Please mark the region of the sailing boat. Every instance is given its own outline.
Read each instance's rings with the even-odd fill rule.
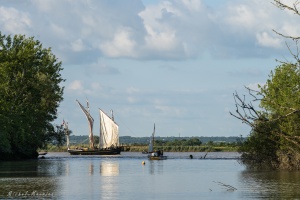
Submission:
[[[148,149],[148,154],[149,152],[148,158],[151,160],[163,160],[167,159],[167,156],[163,156],[163,151],[159,150],[158,151],[154,151],[154,141],[155,129],[155,125],[154,123],[154,128],[151,138],[150,136],[150,141]]]
[[[66,137],[67,147],[69,150],[70,146],[70,140],[69,135],[70,137],[70,132],[68,126],[68,122],[65,122],[64,118],[63,120],[63,124],[62,124],[64,128],[64,130]]]
[[[68,152],[72,155],[113,155],[120,154],[121,150],[119,146],[119,130],[118,126],[114,120],[113,113],[112,111],[112,117],[110,117],[100,109],[99,108],[100,116],[100,130],[99,145],[96,147],[94,143],[93,128],[93,126],[94,120],[90,114],[88,101],[87,104],[87,108],[84,108],[78,100],[76,100],[82,110],[86,116],[89,124],[89,131],[90,129],[89,138],[89,144],[90,144],[89,148],[73,149],[68,149]]]

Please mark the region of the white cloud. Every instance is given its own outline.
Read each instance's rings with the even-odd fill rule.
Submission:
[[[0,28],[2,31],[6,31],[11,34],[26,34],[28,30],[31,26],[32,24],[28,13],[20,11],[15,8],[9,7],[0,7]]]
[[[176,39],[176,35],[174,31],[156,32],[149,27],[146,29],[148,30],[148,34],[145,39],[146,41],[147,48],[153,51],[158,51],[162,53],[166,53],[169,51],[173,51],[178,45]]]
[[[182,113],[181,109],[172,107],[171,106],[163,105],[155,105],[155,109],[160,112],[159,113],[159,114],[164,116],[168,116],[177,117],[182,116],[183,112]]]
[[[140,89],[132,87],[130,87],[126,89],[126,92],[129,94],[139,93],[140,91]]]
[[[100,83],[96,82],[94,82],[91,84],[91,89],[92,87],[93,91],[98,91],[103,89],[103,87]]]
[[[68,90],[81,91],[84,89],[82,82],[79,80],[73,80],[75,81],[71,82],[67,88]]]
[[[277,37],[273,37],[269,34],[267,32],[263,32],[261,33],[257,33],[256,37],[257,39],[258,44],[262,46],[275,48],[279,48],[283,46],[282,45],[281,40]]]
[[[130,96],[132,97],[127,97],[127,101],[132,104],[134,103],[138,103],[139,101],[139,99],[135,97],[134,97]]]
[[[195,11],[200,11],[203,6],[202,1],[196,0],[184,0],[182,1],[185,6],[188,10]]]
[[[132,37],[130,28],[124,28],[115,33],[114,37],[113,37],[112,41],[107,41],[100,44],[100,48],[103,52],[106,55],[110,57],[136,57],[136,51],[135,53],[136,47],[136,43]]]
[[[82,40],[83,39],[79,39],[75,40],[75,41],[71,43],[71,47],[72,51],[79,52],[84,51],[86,49],[84,44]]]
[[[295,20],[287,22],[282,25],[279,30],[275,30],[277,31],[284,35],[289,36],[295,37],[299,37],[300,33],[300,29],[298,25],[298,20],[294,21]]]
[[[249,30],[251,30],[253,27],[257,22],[257,14],[252,11],[257,8],[253,7],[248,6],[250,5],[242,4],[237,4],[237,5],[230,7],[229,7],[228,11],[230,11],[226,14],[228,14],[227,18],[225,20],[227,23],[235,28],[241,28]]]
[[[40,12],[50,12],[54,10],[55,10],[55,9],[57,6],[57,2],[52,0],[32,0],[32,2],[35,6]]]
[[[259,0],[247,1],[230,1],[214,9],[208,9],[201,0],[167,1],[160,1],[156,4],[147,5],[143,7],[140,1],[134,1],[129,5],[122,1],[111,2],[90,0],[90,1],[79,0],[75,2],[68,0],[61,1],[51,0],[36,0],[24,3],[17,3],[13,1],[6,1],[0,9],[0,29],[10,33],[25,33],[29,35],[38,36],[45,46],[50,46],[65,63],[88,62],[95,62],[100,56],[119,58],[168,60],[175,59],[180,60],[198,57],[206,53],[216,56],[225,54],[231,57],[246,56],[252,56],[261,53],[265,49],[280,47],[280,41],[271,34],[271,29],[280,30],[284,33],[299,34],[300,30],[296,24],[298,23],[295,15],[287,15],[269,2],[263,2]],[[122,6],[127,9],[117,9]],[[259,52],[257,48],[263,48]]]

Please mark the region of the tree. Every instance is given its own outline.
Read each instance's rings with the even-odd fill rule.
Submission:
[[[60,103],[63,99],[63,88],[59,84],[64,81],[61,76],[60,72],[62,69],[61,64],[51,52],[51,48],[45,49],[40,42],[32,37],[27,38],[23,35],[8,36],[4,35],[0,32],[0,133],[0,151],[1,159],[33,158],[38,156],[36,150],[43,147],[49,141],[55,137],[60,138],[55,129],[55,125],[51,124],[57,116],[57,109]]]
[[[299,125],[300,115],[300,89],[300,68],[299,64],[290,64],[282,64],[276,68],[274,74],[272,71],[269,78],[264,86],[260,87],[260,91],[254,91],[248,88],[250,96],[254,97],[253,101],[260,101],[261,110],[255,109],[252,103],[245,103],[245,99],[236,94],[234,95],[236,102],[236,114],[230,113],[234,116],[252,127],[250,135],[240,150],[243,152],[242,157],[243,162],[252,166],[260,167],[279,168],[300,169],[300,129]]]
[[[264,86],[259,86],[260,91],[255,91],[248,88],[249,95],[253,98],[250,103],[246,103],[246,99],[235,93],[234,97],[236,104],[236,110],[235,114],[229,113],[248,125],[252,128],[251,132],[245,143],[241,146],[240,150],[242,153],[242,162],[252,167],[262,167],[286,169],[300,169],[300,85],[300,65],[299,52],[293,53],[288,45],[290,52],[296,61],[296,63],[277,61],[281,63],[275,70],[270,73],[269,78]],[[274,0],[274,4],[281,9],[288,9],[299,15],[298,8],[298,2],[294,3],[292,7],[285,5],[279,0]],[[295,41],[297,47],[300,37],[288,36],[284,35],[275,31],[279,35]],[[252,103],[258,101],[260,102],[260,109],[255,108]]]

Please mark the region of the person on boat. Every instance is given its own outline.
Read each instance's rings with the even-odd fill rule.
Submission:
[[[161,155],[161,151],[159,149],[157,152],[157,156],[160,156]]]

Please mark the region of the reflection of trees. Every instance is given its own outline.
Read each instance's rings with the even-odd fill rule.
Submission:
[[[49,198],[49,194],[50,195],[54,196],[58,194],[59,182],[57,181],[57,177],[65,173],[65,162],[60,162],[45,160],[30,160],[32,161],[9,162],[0,162],[0,198],[5,198],[10,194],[15,195],[12,197],[19,198],[18,193],[25,195],[30,195],[34,194],[36,198],[43,198],[43,196],[37,196],[40,195],[44,195]]]
[[[240,181],[245,188],[240,188],[243,190],[242,194],[244,198],[252,198],[285,199],[294,199],[299,198],[300,194],[300,172],[298,171],[254,171],[246,170],[240,174]]]

